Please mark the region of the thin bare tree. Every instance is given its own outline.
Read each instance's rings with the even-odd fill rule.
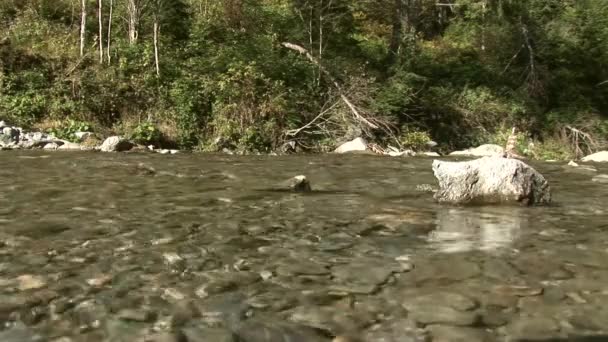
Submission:
[[[113,0],[110,0],[109,9],[108,27],[107,36],[107,63],[110,64],[111,62],[111,36],[112,30],[113,10]]]
[[[153,32],[154,47],[155,59],[155,65],[156,73],[157,77],[160,77],[159,55],[159,34],[160,26],[158,13],[154,15]]]
[[[102,16],[103,6],[103,0],[98,0],[98,12],[99,34],[99,60],[100,64],[103,64],[104,58],[103,34],[103,20]]]
[[[86,33],[86,16],[87,18],[86,9],[86,0],[81,0],[81,14],[80,35],[80,57],[84,56],[85,41]]]

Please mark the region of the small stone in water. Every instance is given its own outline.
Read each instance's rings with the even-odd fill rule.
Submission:
[[[310,183],[305,175],[298,175],[280,184],[279,186],[281,189],[294,191],[297,192],[308,192],[312,191]]]
[[[172,288],[168,288],[166,289],[165,289],[161,297],[162,297],[163,299],[176,301],[183,300],[186,296],[176,289]]]
[[[494,291],[501,294],[513,295],[515,296],[522,297],[535,296],[543,294],[543,288],[541,287],[517,286],[513,285],[503,285],[494,287]]]
[[[43,277],[34,275],[22,275],[18,277],[17,276],[18,285],[18,289],[22,291],[41,288],[47,285],[46,281]]]
[[[170,253],[163,253],[163,257],[168,265],[173,265],[183,260],[177,253],[172,252]]]
[[[271,271],[265,270],[263,271],[261,271],[260,274],[261,278],[265,281],[268,280],[273,277],[273,273]]]
[[[103,286],[112,280],[112,276],[108,275],[101,275],[95,278],[87,279],[87,284],[94,287],[101,287]]]
[[[166,238],[162,238],[151,240],[151,244],[154,245],[161,245],[171,243],[173,240],[173,238],[169,237],[164,237]]]
[[[155,320],[157,316],[155,312],[148,310],[124,309],[118,312],[118,317],[123,320],[127,321],[144,322],[151,322]]]

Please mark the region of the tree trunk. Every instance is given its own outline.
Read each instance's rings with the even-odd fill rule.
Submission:
[[[389,49],[390,54],[388,60],[388,64],[394,64],[397,60],[397,58],[401,44],[403,28],[403,17],[404,11],[403,0],[394,0],[394,7],[392,22],[392,31]]]
[[[108,21],[107,43],[107,61],[109,65],[111,61],[111,32],[112,26],[113,6],[113,0],[110,0],[109,16]]]
[[[156,73],[157,77],[160,77],[159,56],[159,41],[158,43],[159,36],[159,32],[160,26],[158,21],[158,17],[155,16],[154,21],[153,28],[154,42],[155,62]]]
[[[98,4],[99,6],[98,11],[99,31],[99,60],[100,64],[103,64],[104,56],[103,32],[103,19],[102,21],[103,0],[98,0]]]
[[[139,15],[139,11],[140,11],[138,2],[135,0],[128,0],[128,34],[129,44],[134,45],[137,41],[138,37]]]
[[[86,0],[82,0],[81,3],[81,12],[80,43],[80,57],[84,56],[85,41],[86,29]]]

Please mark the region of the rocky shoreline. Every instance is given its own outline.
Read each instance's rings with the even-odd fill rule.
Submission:
[[[121,136],[111,136],[102,141],[95,141],[91,132],[75,132],[74,136],[79,140],[75,142],[57,138],[53,134],[40,132],[27,132],[23,128],[9,125],[4,121],[0,121],[0,150],[37,149],[67,151],[100,151],[104,152],[149,151],[164,154],[177,154],[181,150],[156,148],[152,145],[147,146],[139,145]],[[415,151],[408,149],[403,150],[390,145],[384,148],[372,143],[368,143],[365,139],[359,137],[341,144],[334,149],[332,153],[341,154],[368,154],[395,157],[412,157],[416,156],[431,157],[442,157],[440,153],[430,150],[438,144],[432,141],[427,144],[428,151]],[[451,152],[447,156],[466,157],[488,157],[505,156],[510,154],[509,147],[505,148],[494,144],[486,144],[473,148]],[[580,162],[608,162],[608,151],[601,151],[581,158]],[[220,152],[227,154],[235,154],[233,150],[224,149]],[[569,165],[574,166],[574,160]],[[278,154],[271,151],[271,155]]]
[[[147,147],[136,144],[123,137],[117,136],[111,136],[106,138],[101,144],[93,139],[89,139],[94,135],[90,132],[75,132],[74,135],[79,141],[75,142],[57,138],[53,134],[40,132],[27,132],[22,128],[9,125],[0,120],[0,149],[5,150],[24,150],[35,149],[67,151],[90,151],[113,152],[138,151],[150,151],[165,154],[175,154],[180,151],[173,149],[158,149],[151,145]]]

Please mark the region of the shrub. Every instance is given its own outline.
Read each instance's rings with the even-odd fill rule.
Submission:
[[[132,132],[130,136],[131,140],[141,144],[159,143],[162,136],[160,130],[153,124],[151,122],[145,121],[136,126]]]
[[[400,142],[403,146],[411,149],[416,151],[423,150],[427,147],[429,142],[432,140],[428,132],[426,132],[415,130],[409,130],[405,129],[400,138]]]
[[[69,119],[60,124],[60,125],[54,128],[49,129],[49,133],[51,133],[57,138],[75,142],[79,141],[75,133],[80,132],[91,132],[91,123]]]

